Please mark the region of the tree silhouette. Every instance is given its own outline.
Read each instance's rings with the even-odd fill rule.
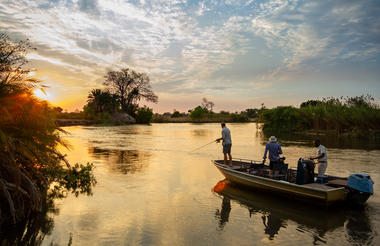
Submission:
[[[25,40],[16,42],[12,42],[6,34],[0,32],[0,96],[13,95],[21,92],[30,91],[35,86],[38,81],[35,79],[30,77],[29,74],[32,70],[23,68],[28,62],[25,56],[28,51],[33,49],[30,44],[28,40],[29,39]]]
[[[104,83],[110,90],[118,96],[121,106],[122,110],[128,113],[133,115],[135,110],[137,109],[136,105],[140,99],[144,99],[151,102],[157,103],[158,99],[157,95],[155,95],[151,87],[149,77],[145,74],[136,72],[129,68],[125,68],[118,71],[109,71],[105,77],[106,81]]]
[[[89,93],[88,98],[88,104],[96,113],[100,113],[107,112],[111,113],[116,111],[118,107],[118,104],[117,99],[118,99],[117,95],[113,94],[112,94],[108,91],[103,91],[99,89],[94,89]]]
[[[208,101],[207,98],[203,98],[202,101],[203,101],[202,104],[203,109],[204,109],[208,112],[212,112],[213,108],[215,105],[212,101]]]

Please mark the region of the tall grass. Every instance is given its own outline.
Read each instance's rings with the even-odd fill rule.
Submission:
[[[368,96],[359,96],[361,97],[341,98],[329,98],[318,101],[311,101],[314,103],[303,103],[299,109],[291,106],[282,106],[271,109],[264,110],[260,116],[260,121],[264,122],[263,129],[266,130],[291,131],[314,130],[318,131],[323,130],[331,130],[338,133],[351,132],[357,133],[380,130],[380,109],[378,105],[374,103],[373,97]]]

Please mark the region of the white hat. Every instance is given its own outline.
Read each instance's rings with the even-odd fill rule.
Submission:
[[[269,139],[270,142],[276,142],[277,140],[275,136],[271,136]]]

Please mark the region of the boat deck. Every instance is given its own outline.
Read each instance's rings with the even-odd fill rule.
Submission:
[[[333,187],[332,187],[325,184],[315,183],[308,183],[310,184],[305,184],[301,186],[305,186],[313,188],[320,189],[328,191],[329,190],[333,190],[337,188]]]
[[[347,184],[348,180],[346,179],[334,179],[336,180],[332,180],[328,181],[328,184],[334,186],[347,186]]]

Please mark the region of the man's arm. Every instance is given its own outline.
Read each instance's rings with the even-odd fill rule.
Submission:
[[[268,145],[266,145],[264,154],[263,158],[263,162],[265,162],[267,155],[268,149]]]
[[[309,158],[313,160],[316,159],[323,158],[325,155],[325,153],[320,151],[319,149],[317,155],[317,156],[313,158]]]
[[[216,142],[218,142],[218,143],[222,140],[224,139],[224,134],[222,130],[222,137],[217,139],[216,138]]]

